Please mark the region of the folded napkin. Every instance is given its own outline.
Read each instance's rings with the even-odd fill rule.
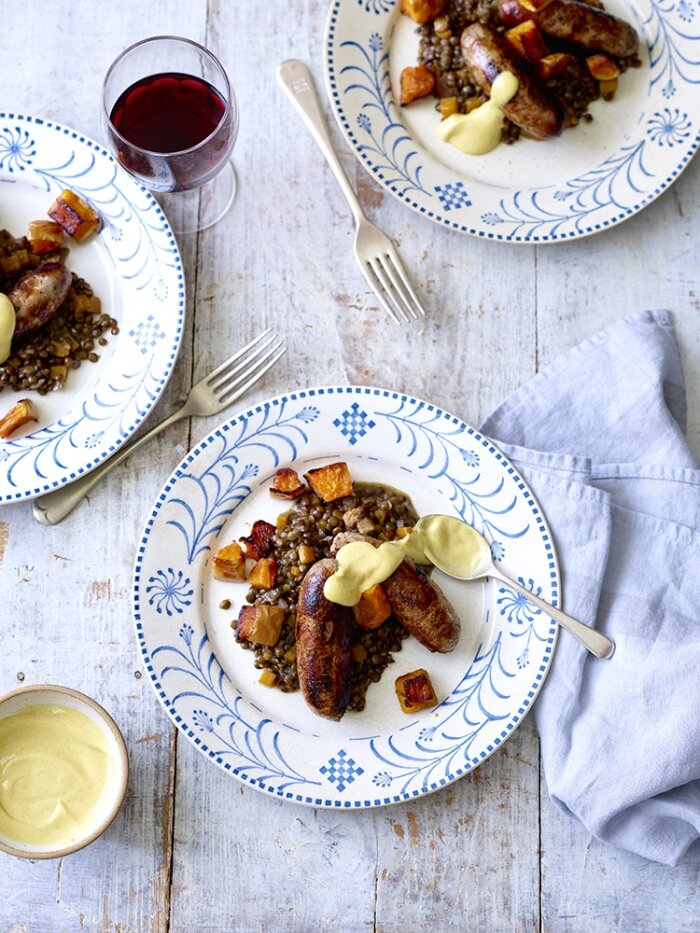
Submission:
[[[540,738],[544,772],[550,796],[561,808],[577,817],[595,837],[655,861],[674,865],[700,834],[700,472],[685,437],[686,402],[680,356],[669,317],[665,312],[646,312],[623,320],[564,355],[500,405],[481,426],[523,474],[542,505],[555,540],[561,573],[564,610],[614,639],[617,651],[611,660],[597,660],[566,632],[561,631],[551,669],[533,709]]]

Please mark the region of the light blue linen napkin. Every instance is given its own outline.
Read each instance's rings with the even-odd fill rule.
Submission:
[[[660,863],[675,864],[700,834],[700,473],[685,436],[686,403],[680,355],[668,313],[646,312],[622,320],[563,356],[502,403],[481,426],[520,470],[541,503],[554,536],[561,572],[564,610],[605,633],[617,643],[612,660],[596,660],[569,634],[561,630],[551,669],[533,709],[540,737],[544,773],[551,798],[563,809],[578,818],[595,837]]]

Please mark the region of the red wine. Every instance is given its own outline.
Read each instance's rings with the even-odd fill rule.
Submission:
[[[183,73],[158,73],[141,79],[127,88],[118,98],[109,114],[111,123],[121,136],[122,140],[112,134],[120,162],[131,172],[140,176],[150,186],[160,190],[180,190],[194,187],[213,177],[228,157],[233,144],[232,117],[230,110],[226,120],[226,101],[213,86],[201,78]],[[209,143],[193,152],[182,152],[198,146],[210,137]],[[138,150],[158,154],[152,156]]]
[[[226,107],[226,101],[212,85],[200,78],[180,73],[163,73],[144,78],[127,88],[116,101],[110,116],[113,125],[126,140],[143,149],[161,153],[174,153],[196,146],[213,133],[221,121]]]

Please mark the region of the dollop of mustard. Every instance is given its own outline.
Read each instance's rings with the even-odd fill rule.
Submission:
[[[46,704],[27,705],[15,714],[0,720],[0,835],[14,842],[46,848],[62,848],[78,841],[99,825],[107,807],[116,774],[115,762],[103,730],[83,712],[66,706]]]
[[[436,129],[440,139],[454,146],[464,153],[472,155],[483,155],[494,149],[501,142],[504,119],[503,107],[518,93],[519,81],[511,72],[505,71],[498,75],[491,86],[490,99],[467,114],[453,114],[441,122]]]
[[[421,518],[411,533],[399,540],[385,542],[378,547],[363,541],[350,542],[340,549],[336,556],[337,570],[324,583],[324,595],[330,601],[343,606],[355,606],[359,601],[362,593],[391,576],[405,558],[409,557],[420,564],[437,563],[466,578],[480,563],[482,552],[482,540],[472,527],[459,519],[444,515],[432,515]]]

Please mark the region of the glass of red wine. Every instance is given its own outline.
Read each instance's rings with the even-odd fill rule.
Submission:
[[[236,179],[231,157],[238,130],[239,114],[234,92],[223,67],[211,52],[193,40],[172,36],[158,36],[142,40],[125,49],[108,69],[102,88],[102,120],[109,147],[120,164],[142,184],[157,194],[176,232],[191,232],[206,229],[221,219],[233,203],[236,189]]]

